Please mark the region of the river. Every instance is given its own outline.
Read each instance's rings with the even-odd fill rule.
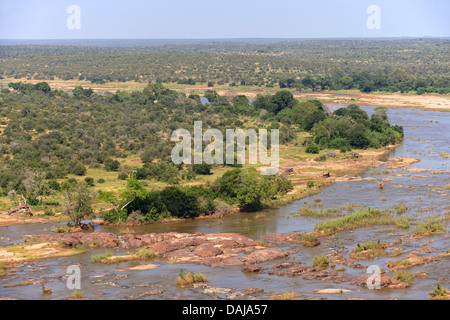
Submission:
[[[422,160],[409,167],[419,168],[415,172],[405,168],[385,170],[384,166],[368,170],[362,176],[376,178],[371,180],[339,182],[324,188],[320,194],[294,202],[288,205],[255,213],[240,213],[221,220],[209,219],[150,225],[134,228],[99,227],[98,231],[120,233],[172,232],[205,233],[233,232],[242,234],[254,239],[260,239],[264,234],[302,232],[312,231],[319,219],[294,216],[300,207],[315,204],[318,198],[324,209],[349,204],[383,208],[390,208],[404,202],[410,209],[404,214],[412,218],[410,229],[401,229],[385,226],[362,228],[321,239],[321,244],[313,248],[307,248],[300,245],[285,246],[286,249],[298,249],[298,252],[281,261],[297,261],[310,266],[314,255],[326,255],[337,252],[348,253],[359,243],[371,240],[379,240],[385,242],[410,238],[414,227],[420,220],[433,216],[443,216],[449,209],[450,190],[444,188],[449,185],[450,159],[445,159],[438,153],[445,152],[450,155],[450,113],[409,109],[388,109],[388,115],[391,123],[403,126],[405,130],[405,138],[402,144],[392,153],[390,157],[410,157]],[[242,267],[210,267],[194,265],[172,264],[156,259],[152,262],[159,268],[143,271],[124,271],[119,268],[133,264],[108,265],[93,263],[91,256],[104,252],[123,253],[124,249],[95,249],[83,254],[70,257],[50,259],[18,266],[14,274],[0,279],[0,296],[21,299],[63,299],[73,294],[66,286],[66,268],[71,265],[80,265],[82,274],[81,291],[85,299],[124,299],[151,291],[156,294],[145,296],[145,299],[197,299],[226,298],[226,294],[212,295],[203,293],[200,289],[187,288],[182,289],[175,286],[175,280],[182,270],[204,273],[210,281],[207,285],[239,291],[248,288],[261,288],[265,292],[258,297],[267,298],[273,293],[296,292],[302,294],[302,298],[315,297],[330,299],[364,298],[371,299],[426,299],[428,293],[439,283],[449,288],[450,260],[447,256],[440,261],[418,266],[408,269],[411,273],[426,272],[427,276],[415,278],[411,287],[406,289],[393,289],[371,290],[348,283],[334,283],[330,281],[306,280],[299,277],[282,277],[265,273],[251,274],[242,272]],[[450,248],[449,231],[444,234],[404,243],[402,254],[394,258],[386,256],[360,262],[363,266],[376,265],[387,270],[386,261],[405,258],[411,252],[423,249],[424,242],[439,253]],[[0,245],[5,246],[22,242],[25,235],[47,233],[58,224],[20,225],[0,228]],[[52,289],[52,295],[43,295],[40,284],[25,286],[8,287],[28,280],[47,281],[46,286]],[[333,288],[351,290],[347,293],[337,294],[316,294],[311,290]],[[346,267],[345,274],[354,277],[366,276],[366,268],[358,269]],[[281,262],[278,260],[260,265],[269,268]],[[384,180],[384,190],[378,190],[378,181]],[[373,111],[373,107],[363,107],[369,113]]]

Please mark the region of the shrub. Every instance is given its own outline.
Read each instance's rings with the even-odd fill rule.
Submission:
[[[93,187],[94,185],[94,179],[90,177],[86,177],[84,180],[88,186]]]
[[[70,167],[69,172],[78,176],[83,176],[85,175],[87,171],[86,167],[82,164],[81,163],[77,163]]]
[[[179,179],[176,177],[172,177],[168,179],[167,182],[170,185],[178,185],[179,183]]]
[[[218,199],[214,201],[215,205],[215,208],[214,213],[217,217],[222,218],[228,217],[232,212],[232,207],[228,204],[225,202]]]
[[[344,149],[349,149],[350,147],[349,141],[345,138],[334,138],[334,139],[330,141],[329,146],[332,149],[341,149],[346,148]]]
[[[126,212],[120,212],[120,217],[118,215],[116,211],[112,209],[111,210],[105,211],[101,213],[101,218],[105,221],[111,223],[118,223],[120,218],[121,218],[120,221],[125,221],[127,220],[127,216]]]
[[[141,211],[134,211],[129,215],[126,221],[130,223],[142,223],[144,220],[144,216]]]
[[[429,293],[427,294],[433,297],[447,297],[448,293],[448,289],[444,287],[439,284],[437,284],[437,286]]]
[[[109,158],[104,161],[105,170],[110,171],[118,171],[118,170],[120,166],[120,162],[116,160],[113,160]]]
[[[128,178],[128,174],[126,172],[122,171],[120,173],[119,171],[118,178],[120,180],[126,180]]]
[[[198,207],[197,198],[192,194],[188,194],[182,189],[178,187],[167,187],[160,193],[162,202],[172,216],[180,218],[190,218],[195,217],[199,215],[198,211]]]
[[[305,152],[309,154],[318,154],[320,150],[319,151],[319,147],[315,144],[311,144],[307,146]]]
[[[61,189],[61,187],[59,183],[55,180],[50,180],[48,183],[49,188],[56,191],[60,191]]]
[[[210,175],[211,173],[211,166],[204,163],[200,164],[194,164],[192,170],[196,173],[200,175]]]
[[[72,297],[70,298],[76,300],[81,300],[82,298],[82,293],[80,291],[76,290],[73,293]]]
[[[149,178],[149,170],[147,168],[143,167],[136,169],[136,170],[134,174],[134,178],[137,180],[144,180]]]
[[[318,162],[322,162],[327,160],[327,156],[325,155],[321,155],[321,156],[314,159],[314,160]]]

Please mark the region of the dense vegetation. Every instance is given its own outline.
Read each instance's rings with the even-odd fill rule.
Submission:
[[[0,95],[0,108],[1,124],[0,148],[2,156],[0,166],[0,185],[2,194],[14,198],[21,194],[25,196],[31,204],[40,204],[48,194],[63,192],[69,200],[76,196],[86,199],[75,179],[66,179],[69,174],[84,177],[86,189],[100,182],[85,176],[87,167],[116,172],[119,179],[128,180],[128,190],[119,196],[104,191],[99,196],[115,207],[105,216],[112,221],[125,221],[133,213],[139,212],[137,220],[152,221],[167,217],[187,218],[214,212],[218,200],[237,205],[243,210],[252,211],[263,208],[265,201],[289,190],[293,186],[282,177],[265,177],[258,174],[256,169],[230,168],[223,177],[205,187],[178,187],[180,180],[194,180],[196,176],[210,174],[211,167],[205,164],[190,166],[172,164],[170,156],[174,143],[170,141],[171,132],[179,128],[185,128],[192,132],[194,121],[202,120],[205,130],[210,127],[222,130],[229,128],[255,128],[280,129],[280,142],[284,144],[292,142],[297,132],[305,131],[311,133],[311,138],[304,141],[306,151],[333,148],[344,152],[353,148],[381,147],[402,140],[402,128],[390,125],[384,109],[378,109],[371,117],[357,106],[337,110],[334,115],[327,114],[326,109],[318,100],[298,102],[289,91],[281,91],[274,95],[260,95],[252,104],[245,96],[221,97],[214,91],[206,92],[211,104],[202,104],[198,95],[189,96],[166,88],[160,84],[150,84],[142,91],[101,95],[93,94],[90,89],[76,88],[72,94],[50,89],[46,82],[33,85],[12,83]],[[140,181],[161,181],[173,186],[157,191],[146,191]],[[120,160],[132,155],[141,157],[142,165],[135,167],[121,164]],[[71,198],[72,190],[79,190]]]
[[[88,80],[95,83],[135,81],[140,82],[176,83],[191,85],[200,84],[211,87],[217,84],[227,84],[231,86],[250,85],[270,88],[278,85],[282,88],[293,88],[301,90],[330,90],[355,89],[365,92],[379,91],[392,92],[408,92],[413,91],[422,94],[427,92],[448,93],[450,88],[448,72],[450,63],[448,54],[450,41],[446,39],[405,39],[403,40],[351,40],[293,41],[258,43],[244,42],[240,43],[226,42],[218,42],[190,44],[179,44],[130,48],[116,47],[54,46],[2,46],[0,52],[0,77],[21,79],[48,80],[58,78],[64,80]]]

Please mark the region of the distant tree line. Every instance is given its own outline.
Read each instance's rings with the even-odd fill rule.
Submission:
[[[450,40],[446,39],[406,39],[402,40],[348,40],[292,41],[267,44],[241,43],[210,43],[130,48],[115,48],[60,46],[2,46],[0,53],[0,78],[10,78],[42,81],[55,79],[89,81],[93,84],[100,84],[114,81],[123,82],[128,81],[162,83],[175,83],[189,85],[201,84],[209,87],[226,84],[233,86],[258,86],[264,88],[273,88],[276,84],[283,88],[290,88],[302,90],[340,90],[355,89],[364,92],[382,91],[387,92],[396,92],[437,93],[444,94],[449,92],[450,85],[448,73]]]

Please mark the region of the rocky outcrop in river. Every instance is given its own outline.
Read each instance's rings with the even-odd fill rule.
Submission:
[[[288,253],[282,250],[270,248],[268,244],[260,241],[256,241],[242,235],[233,233],[207,234],[198,233],[194,234],[171,232],[173,233],[152,233],[139,235],[131,234],[126,234],[120,237],[115,234],[98,232],[93,233],[76,232],[78,233],[39,235],[32,236],[30,240],[34,242],[56,242],[68,247],[75,247],[79,245],[83,245],[87,247],[95,247],[112,248],[120,246],[125,249],[133,249],[144,248],[155,251],[159,258],[167,259],[175,263],[186,263],[199,264],[211,266],[230,265],[250,265],[287,257]]]

